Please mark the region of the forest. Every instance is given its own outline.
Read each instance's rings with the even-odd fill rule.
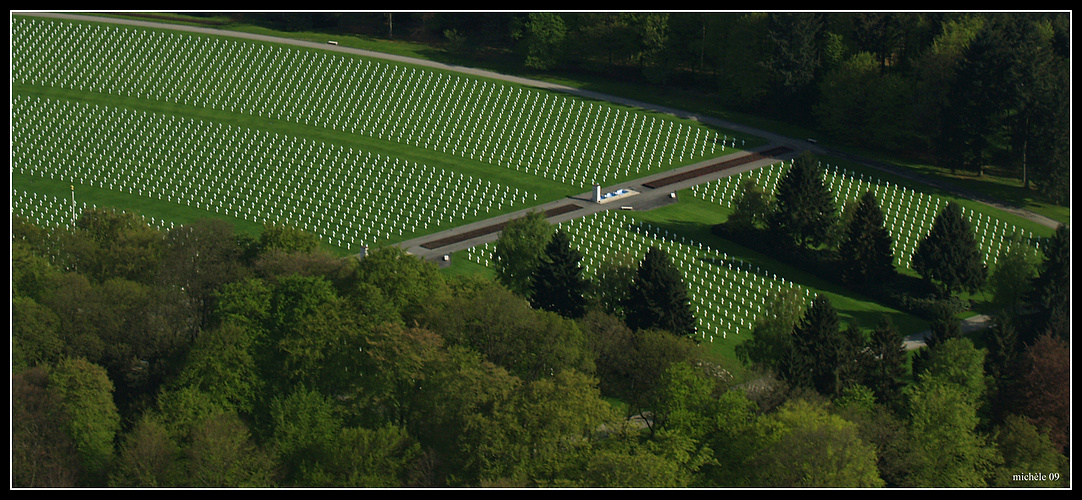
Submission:
[[[442,48],[463,64],[541,74],[566,75],[650,85],[648,101],[680,95],[693,97],[706,111],[723,114],[730,111],[770,118],[809,129],[834,142],[978,176],[991,173],[1014,180],[1046,201],[1065,206],[1069,200],[1070,88],[1070,12],[895,12],[564,12],[240,13],[232,16],[238,21],[284,30],[360,34],[386,40],[414,41]]]
[[[256,238],[212,218],[162,231],[129,212],[85,210],[73,227],[38,227],[16,216],[12,219],[12,479],[14,487],[409,487],[1006,487],[1060,487],[1069,486],[1069,346],[1061,300],[1069,289],[1069,233],[1061,226],[1016,305],[1017,321],[1005,321],[981,348],[966,336],[943,335],[909,366],[898,334],[887,321],[865,339],[840,327],[828,299],[818,298],[805,310],[780,296],[746,344],[744,361],[759,368],[764,378],[742,383],[692,339],[685,287],[665,253],[654,249],[633,266],[614,265],[602,283],[586,280],[567,238],[537,212],[509,223],[496,246],[496,278],[451,275],[392,246],[361,257],[333,258],[308,232],[270,225]],[[1040,481],[1024,474],[1046,472]]]

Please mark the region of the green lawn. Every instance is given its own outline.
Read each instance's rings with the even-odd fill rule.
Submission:
[[[237,130],[304,141],[303,150],[335,147],[393,158],[530,193],[534,205],[583,192],[594,179],[589,170],[607,161],[623,171],[609,170],[607,182],[614,183],[646,174],[632,163],[654,172],[689,164],[713,154],[715,132],[728,137],[730,152],[737,135],[689,121],[606,103],[474,78],[460,78],[450,73],[341,55],[325,56],[323,51],[202,36],[176,38],[162,30],[129,29],[98,31],[95,23],[43,22],[62,31],[83,26],[70,45],[44,37],[56,50],[43,49],[36,44],[18,42],[14,51],[13,96],[24,102],[69,103],[100,107],[104,116],[152,115],[212,125],[235,135]],[[55,133],[52,144],[15,144],[20,162],[13,172],[13,187],[27,191],[49,183],[28,184],[28,170],[53,174],[58,167],[41,150],[61,151],[84,162],[78,167],[94,175],[95,162],[147,157],[137,144],[158,141],[137,128],[115,131],[126,136],[120,151],[108,136],[81,143],[94,133]],[[81,201],[136,211],[158,218],[176,217],[176,222],[191,220],[212,213],[169,201],[155,208],[155,198],[107,193],[97,184],[67,177],[67,183],[78,183]],[[156,52],[126,41],[135,40],[205,62],[206,68],[177,64],[159,70]],[[232,159],[236,150],[249,148],[203,132],[203,143],[195,146]],[[459,89],[442,103],[415,95],[422,82],[443,81],[444,88]],[[423,231],[380,238],[377,244],[388,244],[451,227],[439,224]],[[516,205],[455,221],[462,224],[523,208]],[[19,16],[15,16],[18,36],[43,38]],[[499,112],[525,100],[513,125]],[[481,106],[478,86],[504,98]],[[343,96],[357,94],[363,86],[374,105],[355,99],[343,105]],[[347,76],[340,69],[349,63],[366,69],[355,70],[345,93],[341,90]],[[261,66],[248,68],[241,52],[262,54]],[[28,122],[39,125],[37,115],[12,117],[18,128]],[[204,167],[179,163],[170,167],[174,173]],[[67,130],[68,124],[55,123],[51,132]],[[280,78],[268,80],[260,72],[280,74]],[[79,44],[98,43],[106,44],[79,50]],[[238,227],[262,227],[254,222],[241,222]],[[64,180],[48,189],[64,188]],[[371,127],[357,131],[359,122]],[[128,192],[143,186],[125,186]],[[209,158],[216,165],[222,157]]]
[[[632,212],[634,217],[703,243],[753,265],[769,270],[799,285],[824,294],[829,297],[837,311],[842,322],[846,324],[855,321],[864,328],[872,328],[883,315],[889,316],[899,330],[907,334],[911,334],[927,329],[927,322],[913,316],[878,304],[844,287],[823,280],[735,243],[713,235],[709,229],[712,225],[727,219],[729,210],[692,196],[689,190],[679,192],[680,199],[679,203],[644,212]]]

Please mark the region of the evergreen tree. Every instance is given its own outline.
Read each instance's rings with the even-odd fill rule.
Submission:
[[[872,191],[867,191],[860,200],[852,219],[848,226],[839,250],[842,279],[849,283],[865,285],[872,284],[880,284],[894,273],[891,237],[884,224],[884,217]]]
[[[770,227],[789,242],[803,248],[826,242],[837,219],[837,211],[832,196],[823,181],[823,173],[815,156],[806,151],[794,160],[790,168],[778,183],[775,196],[775,207],[770,218]]]
[[[1016,398],[1018,381],[1021,374],[1021,355],[1023,345],[1019,342],[1017,331],[1009,318],[1002,311],[996,314],[989,336],[988,353],[985,362],[985,371],[989,376],[990,392],[989,401],[991,418],[995,422],[1001,422],[1008,414],[1016,412],[1017,404]]]
[[[982,261],[972,226],[962,213],[960,206],[949,201],[936,217],[930,232],[924,239],[919,242],[912,257],[912,268],[926,280],[939,283],[942,291],[949,295],[962,288],[973,293],[985,284],[987,271]]]
[[[1023,305],[1023,299],[1031,288],[1032,281],[1035,275],[1035,265],[1032,258],[1034,251],[1033,247],[1022,242],[1021,238],[1013,234],[1006,242],[1006,247],[1000,251],[995,268],[990,274],[988,280],[988,289],[992,296],[991,303],[992,309],[1003,312],[1013,317]]]
[[[859,338],[859,331],[852,327],[843,333],[840,329],[837,313],[828,297],[818,294],[793,331],[791,352],[782,362],[779,370],[782,377],[795,386],[811,388],[824,395],[833,396],[839,394],[846,384],[851,381],[854,370],[850,369],[859,352],[859,347],[862,342]]]
[[[627,325],[634,330],[657,328],[671,332],[679,336],[693,336],[696,328],[696,320],[692,312],[687,288],[679,271],[671,262],[666,252],[652,246],[647,252],[636,273],[625,306]]]
[[[570,239],[565,232],[557,230],[548,244],[532,277],[530,300],[533,307],[551,311],[568,318],[579,318],[585,314],[586,304],[585,299],[588,283],[582,275],[581,261],[583,255],[578,251],[571,248]]]
[[[884,317],[871,334],[867,359],[869,362],[865,369],[864,383],[875,395],[877,402],[895,408],[901,400],[902,380],[906,371],[906,352],[903,343],[904,335],[898,331],[888,317]]]
[[[1070,242],[1069,227],[1061,224],[1056,230],[1053,236],[1042,245],[1044,257],[1038,268],[1037,276],[1032,279],[1030,291],[1025,296],[1028,313],[1026,319],[1028,335],[1023,339],[1028,342],[1050,329],[1056,334],[1065,338],[1069,332],[1070,304]]]

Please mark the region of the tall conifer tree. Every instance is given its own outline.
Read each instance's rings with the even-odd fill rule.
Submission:
[[[588,283],[583,277],[581,265],[582,254],[571,247],[570,240],[565,232],[557,230],[546,247],[532,278],[530,301],[534,307],[554,312],[566,318],[578,318],[583,316],[586,310],[585,295]]]
[[[1053,236],[1040,247],[1045,257],[1038,267],[1037,275],[1031,281],[1031,288],[1024,298],[1028,315],[1025,315],[1026,335],[1023,340],[1028,342],[1051,329],[1055,335],[1066,336],[1069,331],[1070,307],[1070,244],[1069,227],[1061,224],[1056,230]]]
[[[641,263],[632,282],[631,289],[625,304],[627,326],[635,330],[658,328],[680,335],[693,336],[696,328],[696,321],[691,308],[688,291],[679,270],[673,265],[665,251],[651,246]]]
[[[823,173],[815,156],[806,151],[794,160],[791,167],[781,179],[776,189],[774,208],[770,218],[770,227],[790,242],[800,247],[808,247],[826,242],[837,219],[837,210],[832,197],[823,180]]]
[[[884,317],[871,333],[864,384],[873,391],[878,402],[894,407],[901,401],[902,379],[905,375],[906,352],[903,343],[904,335],[898,331],[888,317]]]
[[[960,206],[950,201],[936,217],[929,234],[919,242],[912,257],[912,268],[929,282],[938,282],[946,294],[950,294],[961,289],[974,292],[984,285],[987,273],[977,245],[973,228],[969,221],[964,218]]]
[[[855,284],[881,283],[893,274],[893,258],[891,237],[884,224],[884,216],[872,192],[868,191],[861,198],[839,249],[842,278],[847,282]]]

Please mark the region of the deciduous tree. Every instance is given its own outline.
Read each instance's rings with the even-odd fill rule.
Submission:
[[[862,488],[882,487],[884,483],[877,472],[875,448],[860,438],[856,425],[838,416],[830,414],[823,407],[801,399],[786,402],[777,412],[764,417],[767,427],[773,429],[769,444],[761,449],[754,459],[754,485],[758,487],[807,487]]]
[[[105,481],[105,474],[114,456],[114,440],[120,428],[120,417],[113,399],[113,385],[104,368],[81,358],[64,358],[49,373],[49,389],[59,398],[61,406],[70,419],[67,423],[66,429],[88,473],[86,478],[90,485],[102,485]]]
[[[492,259],[497,281],[515,293],[528,298],[530,291],[529,285],[531,277],[539,262],[545,248],[555,231],[555,227],[548,223],[542,211],[530,211],[525,216],[509,221],[503,229],[494,249]]]

